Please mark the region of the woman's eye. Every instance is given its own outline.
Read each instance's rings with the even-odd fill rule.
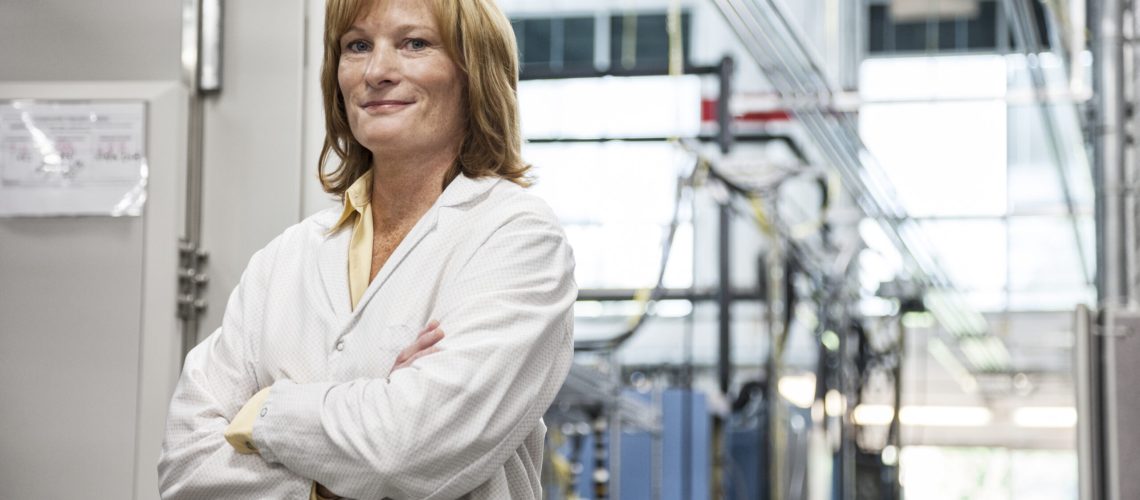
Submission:
[[[368,45],[365,41],[361,40],[358,40],[350,42],[346,45],[346,49],[351,52],[364,52],[368,50]]]
[[[407,43],[408,48],[416,51],[426,49],[429,45],[425,40],[421,39],[410,39]]]

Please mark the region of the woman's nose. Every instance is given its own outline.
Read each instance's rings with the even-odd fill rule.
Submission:
[[[364,79],[367,84],[372,87],[380,87],[386,84],[393,84],[399,81],[398,61],[396,59],[396,54],[392,51],[378,47],[370,53],[364,69]]]

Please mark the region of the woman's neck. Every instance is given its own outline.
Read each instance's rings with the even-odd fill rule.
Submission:
[[[405,228],[415,223],[432,206],[443,191],[443,183],[457,156],[457,151],[451,148],[441,148],[441,150],[419,154],[393,154],[381,156],[373,155],[373,179],[370,202],[372,207],[374,230],[379,233]]]

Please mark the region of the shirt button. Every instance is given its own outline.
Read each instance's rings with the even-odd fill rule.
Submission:
[[[344,349],[344,341],[338,341],[335,347],[336,351],[343,351]]]
[[[260,412],[260,416],[264,417],[267,413],[267,408],[265,408],[263,407]]]

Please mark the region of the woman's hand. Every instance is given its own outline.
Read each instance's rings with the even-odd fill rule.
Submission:
[[[401,351],[397,357],[390,372],[394,372],[397,370],[408,367],[416,360],[422,357],[439,351],[439,348],[434,345],[444,338],[444,331],[439,328],[439,322],[433,319],[417,336],[414,342]]]

